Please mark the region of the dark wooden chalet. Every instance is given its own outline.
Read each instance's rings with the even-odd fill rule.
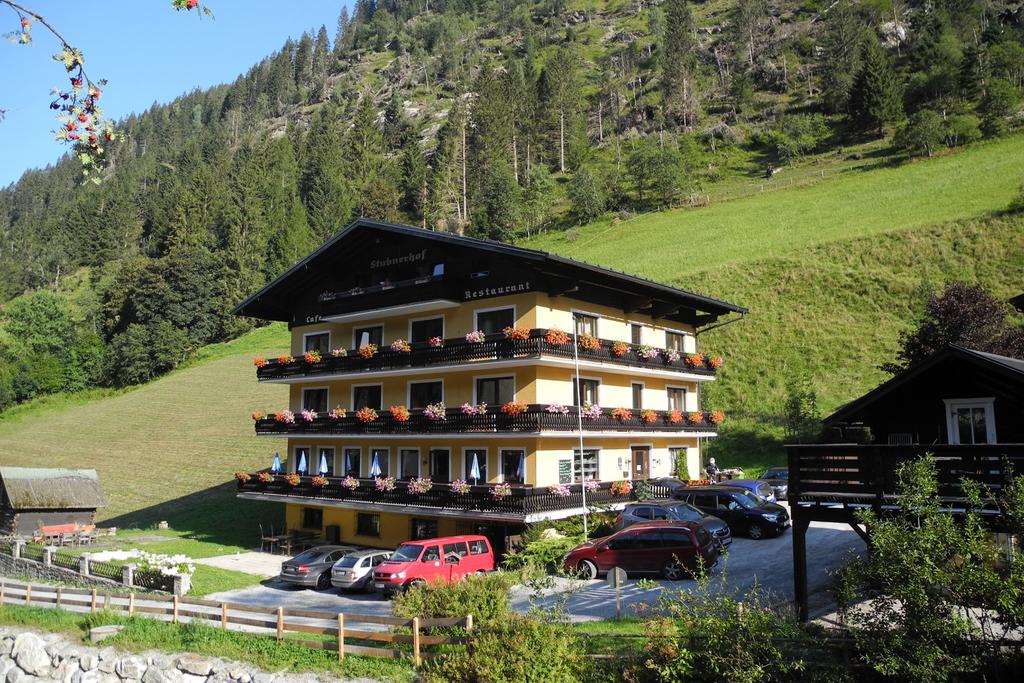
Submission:
[[[27,536],[34,534],[40,527],[71,524],[86,525],[94,524],[96,510],[106,505],[96,471],[89,469],[80,470],[40,468],[0,467],[0,533]]]
[[[1013,472],[1024,473],[1024,361],[951,345],[846,405],[824,420],[823,444],[787,446],[790,478],[788,495],[792,511],[795,595],[801,618],[807,618],[806,532],[810,521],[848,522],[867,542],[868,534],[856,521],[856,510],[870,508],[882,514],[900,508],[895,494],[897,469],[903,462],[931,453],[939,469],[940,493],[946,509],[954,514],[963,510],[964,499],[960,483],[963,477],[982,482],[994,493],[985,512],[994,530],[1005,528],[996,499]]]

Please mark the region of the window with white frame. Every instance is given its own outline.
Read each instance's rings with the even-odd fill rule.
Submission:
[[[685,335],[681,333],[666,331],[666,342],[665,347],[668,349],[674,350],[680,353],[684,353]]]
[[[997,443],[994,407],[994,398],[981,398],[979,399],[949,399],[945,400],[947,412],[947,430],[950,444],[959,444],[964,445]]]
[[[480,378],[476,379],[476,403],[485,403],[491,406],[500,406],[514,400],[515,386],[515,377],[504,377]]]
[[[328,409],[328,389],[324,388],[316,388],[312,389],[304,389],[302,393],[302,408],[305,410],[311,410],[315,411],[319,414],[325,414]]]
[[[409,407],[413,409],[421,409],[431,404],[443,402],[443,383],[440,381],[428,381],[426,382],[414,382],[409,384]]]
[[[599,451],[596,449],[584,449],[581,454],[580,449],[574,449],[574,471],[573,478],[576,483],[587,480],[599,480],[598,463],[598,455]]]
[[[428,319],[412,321],[410,324],[410,342],[425,342],[434,337],[444,337],[444,317],[437,317]]]
[[[503,482],[523,484],[525,480],[525,451],[521,449],[501,449],[500,456],[502,475]]]
[[[573,397],[575,405],[583,406],[588,403],[594,405],[599,404],[599,391],[600,381],[596,379],[573,378]]]
[[[494,310],[482,311],[476,311],[476,329],[482,331],[487,334],[493,334],[502,332],[507,327],[513,327],[515,324],[515,313],[514,308],[508,307]]]
[[[667,402],[668,410],[686,411],[686,399],[687,389],[680,387],[667,387],[666,391],[667,395]]]
[[[576,335],[584,335],[597,336],[598,328],[598,317],[593,315],[577,312],[573,314],[575,323]]]
[[[346,447],[343,452],[344,461],[341,465],[345,475],[350,475],[356,477],[361,476],[361,449],[357,447]]]
[[[326,466],[326,472],[321,473],[327,476],[334,476],[335,470],[335,448],[323,446],[324,447],[318,447],[314,473],[321,474],[320,467],[322,461]]]
[[[632,401],[632,408],[635,410],[639,410],[643,409],[643,395],[644,383],[631,383]]]
[[[670,470],[669,476],[677,476],[680,472],[680,465],[686,465],[687,461],[687,447],[668,447]],[[698,478],[697,473],[689,473],[687,470],[686,476],[691,479]]]
[[[354,342],[354,346],[357,348],[373,344],[379,347],[383,344],[383,326],[367,326],[369,327],[355,328],[353,332]]]
[[[327,331],[322,333],[312,333],[304,335],[304,347],[303,351],[316,351],[325,356],[330,350],[330,335]]]
[[[635,323],[630,323],[631,337],[631,343],[634,345],[640,345],[642,342],[642,333],[643,325]]]
[[[382,408],[382,389],[381,385],[364,385],[353,387],[353,410],[358,410],[362,408],[367,407],[379,410]]]
[[[404,478],[411,478],[419,476],[419,449],[399,449],[399,458],[400,476]]]

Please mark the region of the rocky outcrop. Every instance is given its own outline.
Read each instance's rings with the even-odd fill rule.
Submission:
[[[59,634],[42,634],[22,629],[0,627],[0,683],[41,683],[53,681],[61,683],[313,683],[317,681],[352,681],[356,679],[340,679],[323,675],[263,672],[245,664],[192,654],[172,655],[158,652],[136,653],[120,652],[110,647],[85,647],[70,642]]]

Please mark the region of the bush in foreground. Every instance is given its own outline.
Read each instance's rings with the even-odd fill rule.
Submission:
[[[509,681],[532,683],[573,683],[586,680],[587,660],[577,636],[566,626],[523,615],[512,615],[499,622],[490,624],[473,635],[471,650],[453,653],[427,661],[422,670],[424,679],[432,682],[503,683]]]
[[[507,619],[510,613],[509,590],[517,578],[513,573],[497,572],[476,576],[468,576],[464,580],[449,584],[443,583],[415,586],[395,596],[393,611],[396,616],[409,618],[418,617],[430,619],[464,617],[471,614],[477,627],[484,627]]]

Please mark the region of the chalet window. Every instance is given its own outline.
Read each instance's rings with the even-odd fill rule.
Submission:
[[[399,449],[399,456],[400,475],[404,478],[419,477],[419,449]]]
[[[584,405],[588,403],[595,405],[599,404],[599,380],[591,379],[579,379],[573,378],[573,394],[575,401],[575,405]]]
[[[412,518],[411,523],[411,539],[418,540],[437,538],[439,534],[437,521],[436,519],[416,518]]]
[[[476,403],[485,403],[493,407],[498,407],[514,400],[515,384],[514,377],[499,377],[495,378],[480,378],[476,380]]]
[[[370,451],[369,467],[372,471],[374,458],[376,458],[380,472],[379,476],[384,477],[389,476],[389,450],[386,448],[375,448]]]
[[[510,483],[516,483],[520,484],[524,483],[524,477],[519,475],[519,466],[521,461],[525,456],[525,452],[521,449],[501,449],[501,459],[502,481]]]
[[[304,529],[310,529],[321,530],[323,523],[323,510],[319,508],[303,507],[303,523],[302,525]]]
[[[948,413],[947,426],[950,444],[956,444],[967,445],[997,443],[995,424],[994,405],[994,398],[984,398],[980,399],[950,399],[945,401]]]
[[[574,482],[578,483],[584,480],[599,480],[598,471],[598,450],[594,449],[583,449],[581,458],[579,449],[574,449]]]
[[[325,476],[334,476],[335,470],[335,449],[332,447],[318,447],[317,454],[315,463],[311,463],[310,468],[313,473],[319,474],[321,458],[326,460],[327,471]]]
[[[631,383],[632,397],[632,408],[635,410],[641,410],[643,407],[643,393],[644,385],[641,383]]]
[[[409,388],[410,400],[409,407],[413,409],[421,409],[431,404],[443,402],[443,383],[439,381],[432,381],[430,382],[422,382],[410,383]]]
[[[675,350],[680,353],[684,353],[684,347],[685,335],[683,334],[672,332],[666,332],[666,339],[665,348]]]
[[[676,476],[679,472],[679,465],[680,461],[686,464],[687,458],[687,447],[669,447],[670,472],[670,476]],[[700,478],[700,473],[694,472],[688,473],[691,478]]]
[[[430,476],[433,481],[438,482],[448,482],[450,475],[450,453],[448,449],[431,449],[429,456]]]
[[[328,410],[328,389],[324,388],[316,389],[304,389],[302,393],[302,409],[315,411],[319,414],[325,414]]]
[[[640,345],[642,342],[642,325],[634,323],[630,325],[631,331],[631,343],[634,345]]]
[[[480,330],[487,334],[499,333],[507,327],[511,327],[515,325],[515,318],[514,309],[510,307],[501,309],[486,311],[478,311],[476,314],[476,329]]]
[[[358,410],[364,407],[369,407],[380,411],[382,407],[382,387],[379,385],[365,385],[353,387],[353,409]]]
[[[326,332],[322,333],[308,334],[304,336],[304,351],[317,351],[323,356],[328,354],[330,350],[330,334]]]
[[[440,317],[423,320],[413,321],[410,326],[410,342],[426,342],[432,337],[444,337],[444,319]]]
[[[475,485],[479,482],[488,482],[487,471],[487,449],[469,449],[465,451],[465,480]],[[479,471],[479,478],[473,477],[473,464],[475,456]]]
[[[361,449],[357,448],[345,448],[343,454],[344,460],[341,466],[345,469],[344,474],[359,477],[361,473]]]
[[[598,316],[596,316],[580,313],[574,313],[575,327],[577,336],[585,334],[597,337]]]
[[[371,513],[357,513],[357,534],[361,536],[372,536],[377,537],[380,535],[379,524],[379,515]]]
[[[293,468],[293,472],[305,474],[309,473],[311,468],[310,461],[311,454],[309,447],[297,447],[294,449]],[[300,467],[304,462],[304,467],[300,471]]]
[[[356,328],[354,331],[354,347],[359,348],[370,344],[374,344],[380,347],[383,342],[383,326],[373,326],[371,327]]]
[[[666,388],[667,396],[667,400],[668,410],[672,410],[685,411],[686,397],[686,388],[671,387]]]

